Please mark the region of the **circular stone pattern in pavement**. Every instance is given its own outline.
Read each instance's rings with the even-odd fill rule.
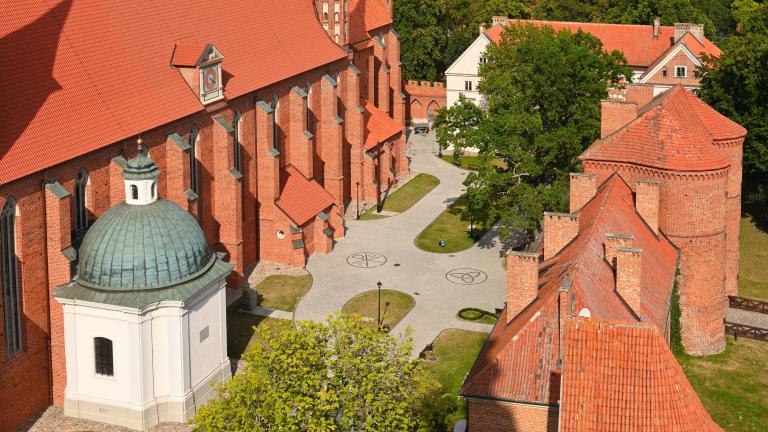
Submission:
[[[347,259],[347,263],[352,266],[362,268],[370,268],[377,267],[381,266],[387,262],[387,258],[383,255],[378,253],[368,252],[361,252],[350,255]]]
[[[486,281],[488,276],[484,271],[472,268],[457,268],[447,272],[445,276],[448,281],[455,284],[464,285],[475,285],[480,284]]]

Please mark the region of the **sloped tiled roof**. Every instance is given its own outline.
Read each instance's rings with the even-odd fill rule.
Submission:
[[[334,204],[334,200],[330,193],[314,180],[309,180],[305,177],[294,166],[289,166],[285,169],[287,176],[280,195],[275,204],[299,227],[314,217],[318,214]]]
[[[682,87],[678,85],[657,97],[639,111],[640,115],[634,120],[615,132],[595,142],[579,157],[583,160],[593,160],[623,162],[669,170],[686,171],[704,171],[722,169],[730,166],[730,159],[719,149],[712,145],[712,136],[708,131],[708,127],[720,134],[742,134],[743,128],[719,115],[715,116],[712,112],[700,106],[704,103]]]
[[[329,39],[317,19],[311,1],[251,0],[118,0],[105,2],[62,0],[12,0],[3,4],[3,18],[0,22],[0,55],[9,61],[0,62],[0,76],[5,77],[0,93],[3,105],[0,132],[0,183],[11,181],[202,110],[203,106],[177,70],[170,66],[173,49],[178,42],[211,43],[224,54],[223,67],[225,96],[231,99],[290,77],[346,57],[346,53]]]
[[[370,150],[377,145],[385,142],[392,138],[399,133],[403,131],[403,126],[397,123],[385,113],[378,109],[375,105],[368,101],[364,101],[364,105],[366,121],[366,139],[364,146],[366,150]]]
[[[347,5],[349,13],[348,23],[349,29],[349,44],[356,44],[373,36],[369,32],[373,31],[387,25],[392,24],[392,19],[385,5],[383,0],[350,0]]]
[[[531,24],[537,26],[549,26],[556,31],[567,30],[575,33],[580,29],[591,34],[601,40],[604,50],[608,52],[615,50],[623,52],[629,66],[647,67],[652,64],[674,44],[674,26],[660,26],[658,38],[653,38],[653,25],[639,25],[569,22],[534,20],[510,20],[510,24]],[[705,38],[703,44],[694,38],[695,43],[685,42],[693,54],[698,55],[702,53],[718,56],[722,53],[712,42]],[[505,28],[504,26],[497,25],[487,30],[486,35],[493,43],[498,43]]]
[[[641,320],[661,329],[666,329],[669,304],[677,262],[677,250],[666,238],[655,236],[635,210],[632,191],[620,175],[614,174],[601,185],[595,197],[579,211],[579,235],[557,255],[539,266],[539,297],[508,324],[505,310],[462,387],[462,395],[516,401],[555,404],[559,397],[557,388],[559,341],[558,289],[570,279],[570,294],[574,297],[570,313],[577,313],[583,308],[589,309],[591,316],[616,320],[637,321],[615,290],[615,278],[612,266],[605,259],[603,246],[607,232],[634,235],[633,246],[643,249],[641,280],[641,311],[635,311]]]
[[[206,43],[189,42],[187,43],[182,43],[176,44],[173,52],[172,65],[179,67],[191,67],[196,66],[197,63],[204,50],[208,47]]]
[[[698,432],[723,431],[707,413],[659,331],[654,326],[588,319],[568,318],[566,322],[565,337],[565,353],[560,412],[560,431],[618,431],[622,430]]]

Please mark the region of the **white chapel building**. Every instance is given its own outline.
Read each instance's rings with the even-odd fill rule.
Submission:
[[[173,202],[157,198],[158,168],[140,145],[138,156],[127,163],[124,169],[126,201],[111,208],[96,221],[86,235],[79,251],[77,276],[72,282],[57,289],[54,296],[63,306],[67,381],[64,406],[64,415],[108,423],[139,430],[145,430],[161,422],[185,422],[193,416],[199,407],[215,395],[213,385],[231,378],[230,362],[227,356],[225,280],[233,267],[211,250],[197,221]]]

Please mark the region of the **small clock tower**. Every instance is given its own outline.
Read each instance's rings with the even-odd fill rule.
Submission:
[[[222,80],[222,65],[223,55],[211,44],[205,44],[185,42],[175,44],[172,57],[171,66],[178,69],[182,76],[199,98],[202,104],[208,104],[225,98]]]

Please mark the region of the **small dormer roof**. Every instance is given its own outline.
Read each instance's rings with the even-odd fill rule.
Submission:
[[[209,43],[187,42],[176,43],[173,53],[171,64],[176,67],[198,67],[204,64],[217,60],[221,60],[223,56],[219,50]]]

